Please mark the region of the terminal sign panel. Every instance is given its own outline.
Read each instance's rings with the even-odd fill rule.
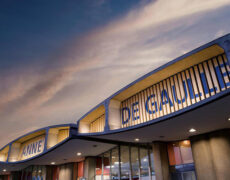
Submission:
[[[20,153],[21,160],[27,159],[39,154],[43,152],[44,151],[45,141],[45,136],[41,136],[34,138],[22,144],[21,148]]]
[[[189,68],[170,77],[144,90],[125,100],[121,104],[121,115],[122,127],[127,127],[146,122],[169,114],[185,108],[191,105],[201,101],[229,88],[230,88],[230,70],[228,62],[226,56],[223,54],[208,60]]]

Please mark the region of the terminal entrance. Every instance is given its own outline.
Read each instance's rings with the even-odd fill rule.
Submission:
[[[133,144],[131,145],[117,145],[113,148],[97,156],[93,156],[83,157],[82,161],[78,162],[68,163],[64,164],[42,165],[36,165],[30,166],[18,172],[11,172],[12,180],[82,180],[156,180],[156,176],[154,164],[154,156],[152,146],[151,144]],[[171,178],[171,180],[196,180],[195,170],[190,141],[184,140],[185,141],[170,142],[166,143],[168,159],[169,175]],[[7,179],[8,175],[7,177],[0,177],[0,179]]]
[[[155,175],[153,163],[153,155],[151,147],[137,146],[117,146],[116,148],[112,149],[109,151],[104,153],[100,156],[96,158],[96,167],[95,169],[96,173],[95,180],[109,180],[113,179],[132,180],[155,180]]]

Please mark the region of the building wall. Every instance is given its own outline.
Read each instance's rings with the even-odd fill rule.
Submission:
[[[191,138],[192,147],[194,160],[195,162],[195,166],[198,180],[229,180],[230,174],[230,170],[229,172],[230,166],[230,129],[226,129],[224,130],[220,130],[218,131],[205,134],[192,137]]]

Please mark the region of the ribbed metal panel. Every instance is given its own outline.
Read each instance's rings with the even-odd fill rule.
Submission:
[[[93,121],[90,123],[90,133],[99,132],[100,132],[104,131],[105,121],[105,114],[101,115],[101,116],[97,118]]]
[[[227,60],[225,54],[223,54],[216,57],[214,57],[187,69],[159,82],[144,90],[125,100],[121,104],[121,114],[122,128],[131,126],[155,119],[185,108],[200,101],[215,95],[220,92],[230,88],[230,68]]]

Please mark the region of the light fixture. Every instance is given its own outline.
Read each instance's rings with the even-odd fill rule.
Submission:
[[[81,156],[82,154],[83,153],[79,152],[78,151],[77,156]]]
[[[192,133],[196,132],[196,129],[192,128],[188,130],[190,131],[188,132]]]
[[[6,169],[3,169],[3,172],[6,172]]]
[[[185,145],[190,145],[190,141],[188,140],[184,140],[183,143]]]
[[[228,121],[230,121],[230,117],[229,116]]]
[[[51,165],[55,165],[55,162],[51,162]]]
[[[133,139],[136,141],[134,142],[139,142],[141,140],[138,138]]]

